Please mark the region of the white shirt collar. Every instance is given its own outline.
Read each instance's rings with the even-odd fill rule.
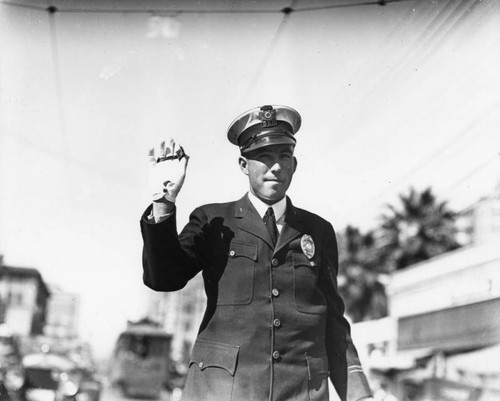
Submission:
[[[263,218],[268,208],[272,206],[276,221],[280,220],[284,215],[286,211],[286,197],[285,197],[279,201],[272,205],[267,205],[258,198],[249,190],[248,195],[250,201],[257,211],[262,218]]]

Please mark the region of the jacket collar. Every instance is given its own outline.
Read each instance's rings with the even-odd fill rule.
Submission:
[[[257,211],[263,219],[268,208],[272,206],[276,220],[277,222],[285,214],[287,205],[287,201],[286,197],[281,200],[270,206],[266,204],[250,192],[248,192],[247,195],[250,201]]]
[[[300,209],[295,208],[290,200],[287,196],[287,205],[285,219],[285,223],[282,230],[275,248],[274,253],[276,253],[281,249],[287,245],[293,240],[301,235],[305,231],[304,223]]]
[[[248,198],[248,194],[245,194],[241,199],[236,202],[235,209],[235,216],[238,220],[238,227],[243,230],[260,238],[267,243],[269,247],[273,248],[271,237],[264,224],[259,214]]]
[[[250,201],[246,193],[242,198],[237,201],[235,205],[235,216],[238,220],[238,226],[243,230],[257,236],[267,243],[270,248],[273,248],[272,240],[260,216]],[[281,232],[274,250],[274,254],[294,239],[298,237],[303,231],[303,220],[299,209],[296,209],[289,198],[287,197],[287,203],[285,219],[285,223]]]

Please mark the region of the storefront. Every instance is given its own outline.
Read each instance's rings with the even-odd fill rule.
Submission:
[[[394,323],[395,333],[387,337],[387,345],[370,354],[369,365],[375,383],[383,383],[388,391],[398,400],[423,401],[500,401],[500,250],[495,242],[460,249],[395,273],[388,288],[390,317]],[[378,345],[373,343],[368,345],[373,349]]]
[[[412,349],[429,348],[455,353],[459,351],[475,349],[500,343],[500,298],[488,300],[411,316],[402,317],[398,319],[398,336],[397,347],[399,351]]]

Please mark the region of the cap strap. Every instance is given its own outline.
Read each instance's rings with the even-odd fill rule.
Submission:
[[[291,139],[296,142],[294,135],[289,132],[285,130],[271,130],[273,131],[268,131],[256,133],[252,134],[244,143],[240,145],[240,151],[244,152],[243,151],[249,147],[254,143],[264,138],[277,137],[281,137],[285,136]]]

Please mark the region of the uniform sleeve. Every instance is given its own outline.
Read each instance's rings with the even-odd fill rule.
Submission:
[[[184,287],[190,279],[194,277],[207,263],[209,256],[207,250],[205,229],[208,220],[201,208],[196,209],[191,215],[188,223],[179,236],[177,232],[176,211],[158,224],[147,219],[151,212],[151,205],[144,213],[140,222],[143,245],[143,254],[142,259],[144,284],[155,291],[175,291]]]
[[[338,264],[338,251],[335,233],[332,226],[328,222],[325,238],[322,247],[324,253],[322,275],[320,282],[327,301],[327,311],[326,345],[330,369],[330,377],[340,398],[349,401],[356,401],[372,396],[367,379],[362,369],[359,358],[351,337],[350,325],[344,316],[344,303],[339,293],[337,284]]]

